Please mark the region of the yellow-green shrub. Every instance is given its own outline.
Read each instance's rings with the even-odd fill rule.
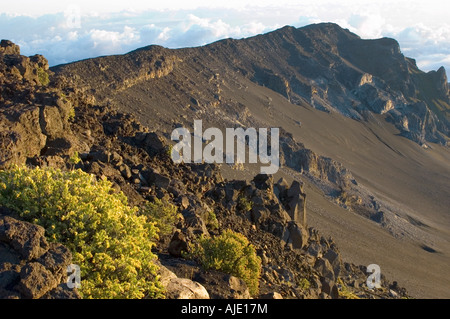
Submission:
[[[40,84],[44,86],[47,86],[49,83],[50,82],[48,73],[41,67],[37,68],[37,73]]]
[[[215,237],[210,238],[204,237],[200,238],[198,244],[191,248],[190,256],[201,264],[205,269],[215,269],[238,277],[245,281],[252,295],[257,295],[259,288],[259,279],[261,271],[261,259],[257,256],[254,246],[250,244],[247,238],[243,235],[228,229],[221,234]]]
[[[147,216],[151,220],[155,222],[157,227],[159,230],[161,235],[170,235],[175,225],[178,220],[180,214],[178,212],[177,207],[165,201],[156,198],[154,202],[146,202],[140,210],[140,214]]]
[[[156,274],[157,268],[154,262],[156,256],[150,251],[154,247],[158,229],[146,216],[137,216],[137,208],[128,207],[126,196],[122,193],[115,193],[108,181],[96,181],[95,177],[79,170],[65,171],[48,168],[16,168],[0,171],[0,204],[16,211],[23,219],[43,226],[49,239],[66,245],[73,252],[73,262],[81,267],[81,286],[80,291],[85,298],[155,298],[162,297],[162,288]]]
[[[248,211],[252,210],[253,204],[253,202],[245,197],[246,196],[240,196],[238,200],[238,209],[240,209],[244,211],[244,212],[248,212]]]

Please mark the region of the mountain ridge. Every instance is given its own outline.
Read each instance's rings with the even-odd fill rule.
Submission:
[[[324,23],[298,28],[288,26],[265,34],[239,40],[225,39],[201,47],[180,49],[166,49],[159,46],[149,46],[132,51],[125,55],[108,57],[112,59],[130,57],[129,62],[121,61],[138,67],[146,57],[153,59],[154,67],[169,72],[175,61],[181,62],[184,57],[211,63],[218,60],[229,68],[248,77],[257,84],[269,87],[295,104],[307,103],[318,109],[329,112],[336,111],[346,116],[360,120],[364,119],[363,112],[367,110],[379,114],[388,114],[389,120],[393,122],[403,135],[420,144],[431,142],[447,145],[449,139],[450,107],[447,78],[444,68],[426,73],[419,70],[413,60],[404,56],[397,41],[389,38],[365,40],[335,24]],[[109,58],[101,57],[91,60],[86,60],[52,68],[63,74],[81,63],[99,62]],[[96,68],[92,64],[89,68],[92,73]],[[128,70],[122,70],[118,73],[124,74]],[[126,78],[118,81],[127,82]],[[166,62],[168,69],[164,68]]]

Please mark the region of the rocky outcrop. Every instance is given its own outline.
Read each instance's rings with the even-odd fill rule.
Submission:
[[[14,299],[18,298],[31,299],[37,299],[41,298],[48,299],[72,299],[80,297],[76,289],[69,289],[66,284],[67,278],[67,267],[71,264],[72,256],[71,252],[63,245],[55,243],[48,243],[45,237],[45,232],[43,228],[39,226],[18,220],[4,213],[12,213],[4,208],[0,208],[0,298],[5,299]]]
[[[20,55],[20,47],[12,42],[8,40],[1,40],[0,45],[0,54],[9,55]]]
[[[150,46],[130,52],[132,59],[125,59],[120,55],[103,57],[96,60],[89,60],[87,66],[85,62],[80,62],[74,65],[76,70],[64,74],[61,81],[68,82],[66,85],[75,86],[89,91],[93,88],[89,85],[93,79],[97,84],[95,90],[96,94],[104,97],[108,96],[110,91],[119,92],[136,85],[141,82],[166,76],[171,73],[178,63],[182,63],[182,60],[178,58],[168,50],[159,46]],[[57,73],[63,66],[54,68]]]
[[[0,144],[3,150],[0,155],[0,167],[6,167],[13,164],[22,165],[29,159],[42,154],[55,155],[72,155],[74,148],[84,149],[79,140],[74,139],[71,131],[70,122],[74,115],[74,105],[68,100],[63,92],[49,86],[51,74],[47,60],[42,56],[38,55],[27,57],[20,55],[20,49],[14,44],[8,41],[2,41],[0,53],[0,115]]]
[[[338,187],[346,188],[351,184],[355,184],[356,182],[350,171],[338,162],[330,158],[319,155],[309,149],[305,148],[302,144],[295,141],[290,134],[285,134],[280,137],[280,141],[282,157],[282,164],[302,173],[319,179],[323,181],[328,182]]]

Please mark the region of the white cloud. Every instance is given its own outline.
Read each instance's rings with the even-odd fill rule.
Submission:
[[[361,37],[368,38],[377,38],[382,37],[383,28],[386,24],[386,20],[378,14],[352,14],[348,22],[352,29],[356,31]]]
[[[170,34],[169,34],[171,30],[169,27],[165,27],[159,35],[158,34],[157,40],[160,41],[164,42],[168,40],[170,38]]]

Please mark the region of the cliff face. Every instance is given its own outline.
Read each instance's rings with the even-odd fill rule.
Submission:
[[[227,65],[244,74],[254,82],[272,89],[284,96],[292,103],[301,105],[306,102],[318,109],[330,112],[336,111],[346,116],[360,120],[364,119],[364,111],[368,110],[378,114],[384,114],[393,121],[403,135],[419,143],[432,142],[446,144],[449,138],[450,103],[447,79],[444,68],[424,74],[417,68],[415,61],[404,56],[401,52],[398,42],[388,38],[365,40],[334,24],[319,24],[300,28],[286,27],[270,33],[243,40],[232,40],[220,41],[204,48],[218,59],[227,61]],[[412,124],[404,126],[405,118]]]
[[[129,53],[129,58],[124,60],[122,56],[109,56],[86,60],[78,63],[84,67],[80,68],[75,66],[74,72],[65,73],[66,79],[70,82],[75,83],[79,89],[92,89],[92,83],[96,81],[95,92],[97,96],[105,97],[112,91],[119,92],[136,85],[142,82],[163,77],[173,71],[179,61],[179,59],[168,50],[158,46],[150,46]],[[66,67],[62,66],[53,68],[56,72]]]

